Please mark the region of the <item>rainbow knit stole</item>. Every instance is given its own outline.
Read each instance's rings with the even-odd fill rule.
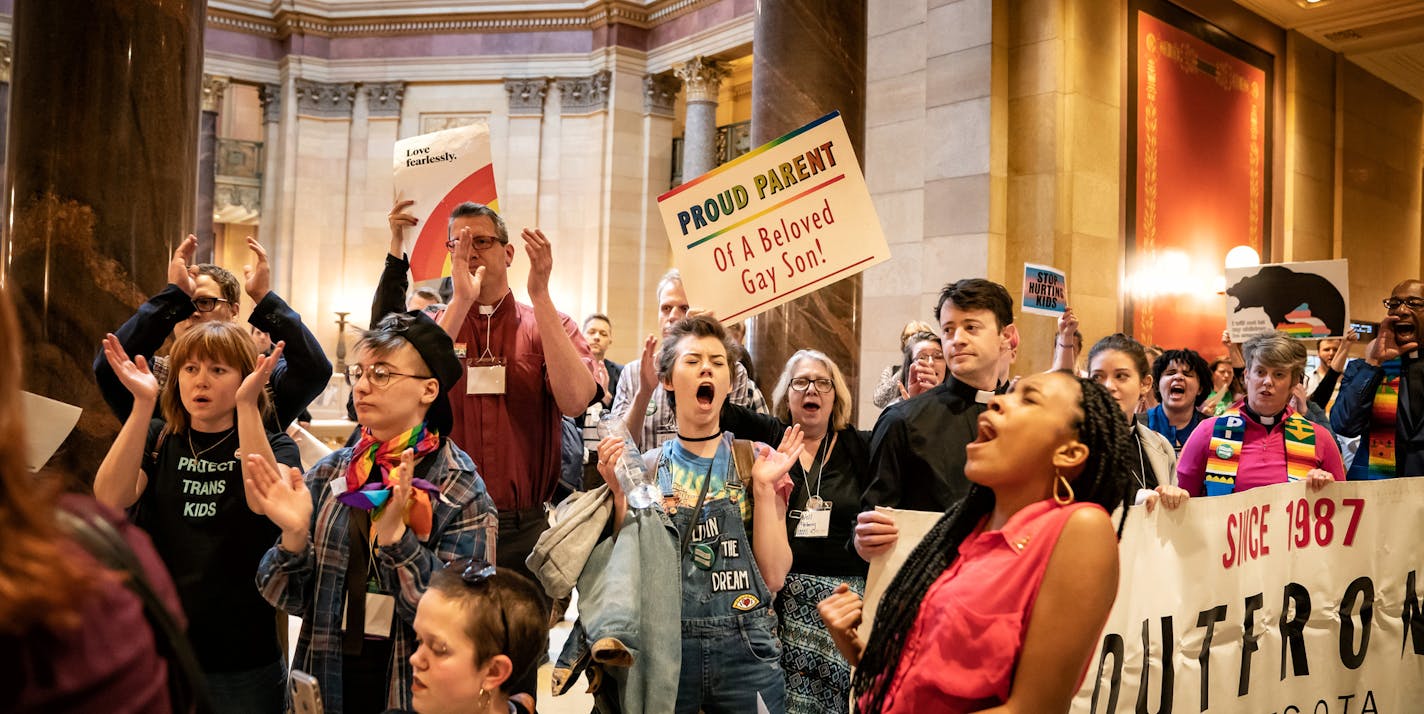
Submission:
[[[338,501],[352,507],[373,511],[372,525],[384,515],[384,507],[391,494],[391,474],[400,464],[402,453],[408,449],[413,450],[416,461],[438,449],[441,440],[438,433],[427,429],[424,422],[382,443],[366,428],[362,427],[360,439],[352,451],[352,458],[344,476],[346,490],[337,497]],[[412,479],[413,488],[404,516],[406,522],[422,540],[429,534],[433,515],[429,497],[439,489],[422,479]],[[367,484],[373,471],[379,474],[379,481]]]
[[[1399,393],[1401,387],[1402,362],[1397,359],[1382,363],[1384,377],[1376,392],[1372,403],[1369,429],[1361,446],[1367,453],[1357,452],[1347,476],[1348,480],[1371,480],[1393,478],[1396,474],[1396,429]]]
[[[1233,492],[1241,455],[1246,423],[1239,407],[1232,407],[1216,418],[1212,432],[1204,481],[1205,494],[1209,496],[1225,495]],[[1317,468],[1315,426],[1298,413],[1291,413],[1285,420],[1283,427],[1285,442],[1288,481],[1302,481],[1311,469]]]

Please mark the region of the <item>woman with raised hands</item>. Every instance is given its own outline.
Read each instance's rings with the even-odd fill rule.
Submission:
[[[852,686],[858,712],[1065,712],[1082,680],[1118,589],[1117,537],[1108,512],[1128,504],[1133,488],[1125,465],[1130,451],[1127,426],[1115,401],[1097,384],[1061,371],[1024,376],[1007,394],[995,396],[979,419],[979,436],[968,448],[965,476],[973,483],[967,497],[941,518],[896,574],[880,604],[868,643],[857,638],[862,599],[844,587],[820,604],[820,611],[838,647],[856,669]]]
[[[262,417],[267,405],[266,382],[285,345],[279,342],[270,356],[259,356],[250,336],[233,322],[209,321],[192,326],[177,339],[168,357],[167,383],[162,390],[143,356],[130,360],[114,334],[105,338],[102,351],[117,376],[133,396],[134,406],[96,474],[93,487],[97,500],[111,507],[131,510],[134,522],[148,532],[173,577],[189,622],[189,637],[206,676],[215,706],[222,712],[282,712],[285,708],[285,667],[273,609],[252,586],[252,577],[262,556],[278,534],[243,481],[242,454],[253,454],[288,466],[301,467],[298,446],[284,433],[267,432]],[[152,418],[156,402],[162,418]]]

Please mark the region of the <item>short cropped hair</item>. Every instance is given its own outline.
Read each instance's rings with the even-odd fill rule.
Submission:
[[[413,292],[414,296],[427,300],[433,303],[442,303],[443,301],[438,291],[433,288],[426,286],[419,286]]]
[[[607,315],[602,313],[594,313],[587,316],[583,321],[581,325],[582,329],[587,329],[589,323],[594,320],[600,320],[609,325],[610,331],[612,325],[611,321]]]
[[[682,280],[680,272],[677,268],[673,268],[664,274],[660,279],[657,285],[656,294],[660,297],[665,289],[672,284],[682,285]]]
[[[677,358],[676,346],[684,337],[715,337],[727,351],[729,365],[736,360],[738,354],[728,347],[726,333],[721,323],[714,317],[704,314],[697,314],[680,320],[673,325],[662,342],[657,358],[657,375],[660,382],[665,382],[670,375],[673,366]],[[675,405],[675,397],[670,390],[667,394],[670,404]]]
[[[1307,351],[1302,343],[1279,331],[1268,331],[1254,336],[1247,340],[1242,349],[1248,372],[1252,369],[1253,363],[1272,368],[1290,368],[1292,376],[1292,384],[1301,381],[1304,375]]]
[[[936,321],[938,322],[945,303],[949,302],[961,310],[988,310],[995,316],[998,330],[1002,330],[1013,323],[1013,300],[1004,286],[982,278],[966,278],[946,285],[941,291],[934,315]]]
[[[506,568],[499,568],[479,584],[467,584],[457,568],[464,568],[457,560],[455,565],[445,567],[431,573],[428,588],[458,604],[465,617],[465,632],[473,644],[476,668],[482,666],[496,655],[503,654],[511,659],[512,672],[501,686],[502,693],[511,694],[510,688],[537,670],[540,657],[548,648],[548,608],[538,587],[526,577]]]
[[[1181,364],[1188,371],[1198,379],[1199,389],[1194,402],[1198,407],[1207,399],[1212,383],[1212,369],[1201,355],[1193,349],[1184,349],[1167,350],[1153,362],[1152,369],[1154,384],[1160,393],[1162,385],[1162,375],[1169,366],[1174,362]]]
[[[475,217],[484,216],[490,219],[496,230],[497,237],[501,244],[509,244],[509,239],[507,229],[503,219],[492,209],[486,205],[467,201],[456,206],[451,212],[447,226],[447,239],[453,238],[453,224],[456,219],[466,217]]]
[[[240,307],[241,283],[233,273],[217,265],[208,263],[201,263],[195,266],[198,274],[208,276],[218,285],[222,298],[228,301],[234,311]]]

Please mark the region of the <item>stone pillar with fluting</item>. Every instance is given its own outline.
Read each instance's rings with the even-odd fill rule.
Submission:
[[[209,263],[214,261],[215,241],[214,221],[215,163],[218,118],[225,92],[229,84],[228,78],[204,74],[203,79],[198,144],[197,186],[194,218],[195,224],[193,231],[197,238],[196,261]]]
[[[687,182],[717,167],[716,144],[716,113],[721,80],[728,75],[728,70],[720,63],[700,57],[696,57],[674,68],[675,75],[682,80],[685,93],[685,115],[682,166],[682,181]]]
[[[12,201],[1,244],[4,288],[16,306],[25,334],[0,337],[23,342],[24,389],[83,408],[78,424],[49,465],[79,480],[90,482],[121,425],[99,395],[91,367],[105,333],[118,328],[146,298],[165,286],[169,255],[192,225],[205,11],[205,0],[14,0],[12,23],[13,62],[7,179]]]
[[[752,145],[757,147],[832,111],[840,110],[857,156],[863,158],[867,36],[867,0],[784,0],[758,3],[754,29]],[[763,391],[769,393],[792,353],[810,347],[825,352],[841,369],[853,394],[858,394],[862,279],[857,274],[754,317],[750,334],[750,347]],[[807,32],[808,23],[825,31]]]

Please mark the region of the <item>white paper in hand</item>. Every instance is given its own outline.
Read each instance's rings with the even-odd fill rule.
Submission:
[[[82,412],[82,408],[28,392],[21,391],[21,409],[27,424],[27,467],[32,471],[37,471],[44,466],[74,428]]]

